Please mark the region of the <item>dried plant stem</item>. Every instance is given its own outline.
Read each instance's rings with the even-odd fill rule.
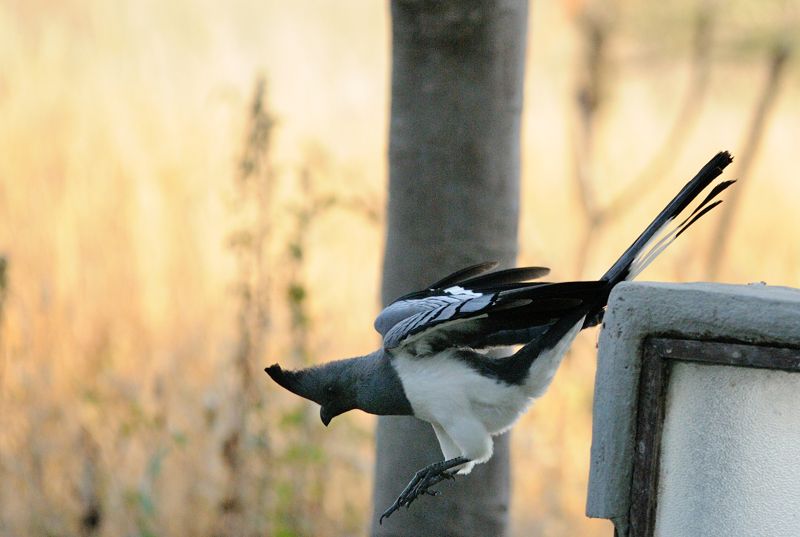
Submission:
[[[586,44],[584,63],[584,75],[576,92],[577,118],[577,126],[574,138],[574,171],[573,175],[579,196],[579,201],[587,222],[579,243],[576,262],[578,273],[582,272],[586,262],[593,229],[599,226],[603,217],[603,212],[596,199],[593,184],[591,166],[594,161],[593,154],[597,111],[602,103],[608,24],[606,20],[598,16],[587,15],[583,21],[584,33]]]
[[[584,75],[576,94],[578,115],[574,167],[574,177],[579,194],[579,200],[586,215],[590,222],[596,220],[601,212],[595,196],[590,168],[592,162],[596,117],[597,112],[603,101],[605,63],[608,27],[607,21],[601,17],[587,16],[583,22],[586,47]]]
[[[247,510],[244,504],[252,480],[245,468],[245,446],[249,434],[247,417],[251,409],[256,408],[259,396],[255,389],[252,363],[265,352],[267,331],[269,326],[270,286],[267,255],[271,216],[272,172],[269,161],[269,153],[273,121],[266,109],[266,85],[264,79],[258,79],[250,111],[250,125],[243,155],[240,161],[235,211],[250,218],[232,235],[231,244],[238,261],[238,276],[237,287],[239,302],[237,321],[239,335],[237,349],[233,358],[237,382],[231,398],[231,419],[222,446],[222,458],[228,471],[228,483],[220,505],[221,533],[241,535],[248,533]]]
[[[103,514],[99,490],[98,462],[100,449],[92,434],[85,428],[81,428],[79,443],[83,458],[81,474],[78,486],[78,492],[81,505],[80,534],[84,537],[90,537],[98,534],[103,520]]]
[[[604,210],[604,215],[613,215],[625,210],[642,198],[647,191],[651,190],[653,185],[667,174],[686,143],[700,116],[710,77],[710,64],[709,59],[712,46],[713,27],[715,19],[711,10],[711,3],[707,0],[702,3],[699,11],[695,19],[691,73],[682,103],[674,119],[668,135],[663,144],[635,180],[612,201],[608,205]]]
[[[0,256],[0,330],[2,330],[4,317],[5,305],[8,289],[8,276],[7,272],[8,264],[5,256]],[[2,396],[2,387],[5,376],[6,358],[6,353],[0,351],[0,396]],[[2,331],[0,331],[0,343],[2,343]],[[0,350],[3,348],[0,345]],[[1,397],[0,402],[2,402]]]

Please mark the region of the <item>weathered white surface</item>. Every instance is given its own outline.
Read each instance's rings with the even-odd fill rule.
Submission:
[[[800,537],[800,374],[782,371],[690,363],[675,363],[670,376],[660,462],[659,491],[655,535],[660,537],[745,536]]]
[[[642,342],[648,337],[665,335],[698,339],[726,339],[774,345],[800,345],[800,290],[760,285],[740,286],[702,283],[694,284],[624,283],[616,287],[610,298],[608,310],[600,337],[594,400],[593,433],[587,516],[611,519],[621,526],[625,525],[629,509],[636,403]]]

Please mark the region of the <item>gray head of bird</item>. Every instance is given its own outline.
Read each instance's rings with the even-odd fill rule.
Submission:
[[[286,370],[276,363],[264,370],[279,385],[295,394],[319,404],[321,420],[326,427],[333,418],[345,412],[355,409],[378,415],[410,415],[412,411],[396,372],[384,352],[380,350],[365,356],[335,361],[307,368],[294,370]]]
[[[352,359],[330,362],[325,364],[298,370],[283,370],[280,365],[275,364],[265,369],[268,375],[281,386],[295,394],[310,400],[320,405],[320,419],[326,427],[334,417],[357,407],[357,383],[353,382],[355,376],[354,365]]]

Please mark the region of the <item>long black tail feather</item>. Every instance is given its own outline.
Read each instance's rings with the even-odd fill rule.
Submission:
[[[659,233],[681,213],[685,210],[687,206],[713,182],[733,160],[731,155],[726,150],[714,156],[698,173],[655,218],[636,240],[620,257],[605,274],[602,279],[610,284],[609,288],[631,277],[631,266],[641,257],[644,250]],[[727,181],[717,185],[692,214],[680,231],[681,233],[717,204],[707,205],[733,182]],[[650,261],[667,246],[659,243],[645,255]],[[647,264],[637,263],[641,270]],[[678,235],[674,234],[667,244]]]
[[[729,152],[720,152],[707,163],[698,173],[658,215],[644,231],[610,268],[600,281],[594,282],[597,286],[593,296],[586,296],[580,305],[546,326],[546,331],[533,339],[513,355],[499,363],[498,368],[502,368],[502,378],[513,383],[523,383],[531,366],[544,350],[553,348],[583,319],[582,329],[601,323],[609,294],[615,285],[638,274],[682,233],[719,204],[720,200],[714,201],[716,197],[734,182],[729,180],[719,183],[691,213],[671,231],[654,244],[653,240],[701,194],[722,172],[733,161]],[[505,292],[514,298],[522,298],[523,290]],[[583,286],[590,282],[569,282],[573,286]]]

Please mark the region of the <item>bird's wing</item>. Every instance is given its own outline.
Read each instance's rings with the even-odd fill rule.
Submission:
[[[498,261],[490,261],[469,266],[458,270],[438,281],[428,286],[428,289],[444,289],[452,286],[469,279],[473,278],[493,269],[498,265]]]
[[[455,272],[444,278],[430,285],[426,289],[407,294],[395,300],[380,313],[374,322],[375,329],[385,338],[387,333],[400,323],[415,315],[428,313],[443,306],[454,304],[456,308],[464,301],[474,298],[479,294],[486,294],[506,288],[517,287],[522,283],[546,275],[550,270],[543,267],[533,267],[515,268],[483,274],[498,264],[494,261],[470,266]]]
[[[491,289],[500,286],[515,286],[519,284],[540,278],[549,274],[550,269],[545,267],[523,267],[500,270],[486,273],[498,264],[497,262],[487,262],[470,266],[457,271],[419,291],[412,292],[397,298],[392,304],[411,299],[418,299],[438,295],[451,288],[459,288],[474,291]]]
[[[444,323],[481,315],[484,310],[490,307],[494,298],[492,294],[475,293],[464,290],[454,290],[419,298],[408,299],[394,303],[385,309],[376,321],[376,327],[380,331],[385,327],[383,343],[385,349],[391,349],[398,346],[409,337]]]
[[[595,296],[598,289],[604,286],[604,282],[572,282],[561,284],[527,281],[547,273],[547,269],[539,267],[525,267],[458,279],[451,277],[446,278],[426,290],[404,296],[388,306],[376,319],[375,327],[384,337],[384,348],[391,349],[405,345],[410,342],[423,343],[432,350],[455,346],[470,346],[475,348],[524,343],[542,333],[560,314],[582,304],[588,296]],[[444,285],[457,284],[441,289],[442,281]]]

